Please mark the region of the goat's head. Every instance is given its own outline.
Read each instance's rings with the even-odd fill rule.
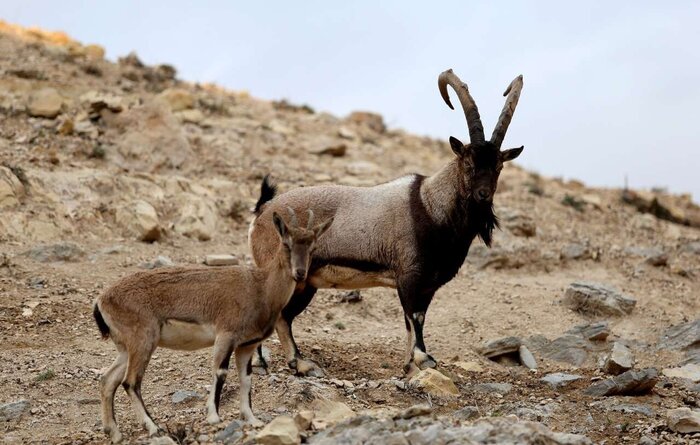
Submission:
[[[309,269],[311,257],[317,240],[332,224],[333,217],[315,226],[313,225],[314,215],[313,210],[308,210],[308,218],[306,227],[299,226],[295,212],[288,207],[288,211],[290,215],[290,222],[288,226],[278,213],[274,212],[272,216],[275,227],[281,239],[283,249],[287,259],[292,276],[296,281],[301,282],[305,280]]]
[[[464,144],[455,137],[450,137],[451,148],[460,159],[460,168],[461,178],[471,198],[478,202],[491,202],[495,193],[499,176],[503,163],[518,158],[524,147],[519,147],[501,151],[501,146],[519,99],[523,84],[522,74],[515,78],[505,91],[506,102],[494,130],[490,141],[486,141],[478,109],[465,84],[450,69],[440,74],[438,81],[439,90],[443,99],[451,109],[454,109],[450,101],[447,89],[448,84],[454,89],[464,110],[470,136],[470,144]]]

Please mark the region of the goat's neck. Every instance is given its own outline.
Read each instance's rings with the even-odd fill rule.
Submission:
[[[423,181],[420,195],[426,210],[434,221],[441,224],[450,224],[454,223],[455,217],[464,210],[467,195],[464,184],[463,172],[461,170],[457,158],[446,165],[436,173]]]
[[[283,246],[281,244],[273,260],[265,268],[265,279],[264,288],[267,295],[267,299],[272,309],[281,311],[289,301],[293,292],[295,284],[290,267],[288,258]]]

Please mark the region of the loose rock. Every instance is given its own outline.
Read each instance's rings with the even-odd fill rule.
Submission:
[[[618,375],[631,369],[634,365],[634,356],[628,347],[618,342],[615,342],[609,355],[605,358],[602,369],[605,373],[613,375]]]
[[[4,166],[0,166],[0,209],[7,207],[11,207],[19,204],[21,200],[25,195],[25,188],[21,181],[20,181],[10,169]]]
[[[619,316],[629,314],[634,308],[636,304],[636,300],[622,294],[615,289],[598,283],[580,282],[575,282],[570,285],[565,292],[564,303],[573,310],[588,315],[602,315]]]
[[[583,377],[579,375],[557,372],[559,373],[555,373],[549,374],[542,378],[540,380],[548,385],[554,389],[559,389],[565,387],[574,382],[579,380]]]
[[[459,420],[470,420],[475,419],[481,417],[480,411],[477,407],[473,406],[467,406],[458,410],[453,413],[453,417]]]
[[[521,364],[531,370],[537,369],[537,362],[535,358],[528,348],[524,345],[521,345],[519,349],[519,356]]]
[[[24,413],[30,409],[31,403],[27,400],[22,399],[18,401],[4,404],[0,406],[0,422],[5,422],[19,418]]]
[[[681,367],[675,368],[667,368],[662,371],[665,376],[686,379],[696,383],[700,381],[700,365],[690,363]]]
[[[154,269],[162,267],[169,267],[174,266],[174,262],[170,258],[166,256],[158,256],[152,261],[146,262],[139,265],[140,268],[147,269]]]
[[[176,404],[185,403],[194,400],[198,400],[203,397],[198,393],[193,391],[179,390],[172,394],[171,399],[172,403]]]
[[[474,390],[478,392],[489,393],[495,393],[503,395],[508,394],[512,389],[512,385],[507,383],[482,383],[473,386]]]
[[[581,366],[586,360],[588,356],[588,350],[590,346],[588,342],[579,336],[571,335],[565,335],[550,342],[548,341],[541,345],[537,345],[536,351],[545,357],[549,359],[577,366]]]
[[[647,368],[642,370],[631,370],[614,377],[594,383],[584,393],[594,396],[631,395],[643,394],[651,391],[658,381],[658,371],[653,368]]]
[[[243,436],[242,428],[243,424],[240,420],[233,420],[222,430],[216,433],[215,438],[218,442],[219,441],[226,443],[233,443]]]
[[[300,431],[305,431],[311,428],[312,423],[314,416],[314,412],[309,410],[301,410],[294,416],[294,420],[298,427]]]
[[[581,336],[592,341],[605,341],[610,334],[609,322],[605,321],[601,321],[582,325],[578,325],[566,332],[568,333]]]
[[[670,429],[679,433],[695,433],[700,432],[700,412],[690,410],[689,408],[678,408],[667,411],[667,423]]]
[[[459,391],[452,380],[448,377],[436,370],[431,368],[422,370],[410,379],[410,383],[416,387],[434,396],[451,396],[458,395]]]
[[[167,102],[173,112],[189,109],[194,107],[194,98],[190,92],[186,90],[177,88],[169,88],[159,94],[159,98]]]
[[[77,245],[69,242],[38,246],[25,253],[33,260],[44,263],[49,262],[73,262],[78,261],[85,256],[85,252]]]
[[[214,205],[201,198],[196,197],[192,197],[186,200],[181,210],[180,217],[173,227],[175,231],[189,237],[204,241],[210,240],[215,233],[217,217]]]
[[[300,444],[301,440],[299,430],[294,420],[288,416],[279,416],[266,425],[256,436],[256,443],[264,445],[295,445]]]
[[[414,405],[400,412],[395,418],[410,419],[416,417],[428,415],[432,413],[432,409],[429,405],[425,404],[417,404],[419,405]]]
[[[492,358],[511,353],[517,352],[522,344],[522,340],[517,337],[506,337],[504,338],[486,342],[480,349],[481,354],[488,358]]]

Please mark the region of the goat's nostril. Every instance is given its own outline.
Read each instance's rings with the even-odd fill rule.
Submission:
[[[487,191],[484,189],[480,189],[477,191],[477,195],[480,199],[484,199],[488,198],[488,191]]]

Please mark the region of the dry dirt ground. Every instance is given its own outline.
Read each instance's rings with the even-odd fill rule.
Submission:
[[[20,417],[0,424],[0,437],[7,443],[105,443],[99,419],[98,378],[115,357],[112,343],[100,341],[91,313],[92,302],[109,284],[163,255],[177,264],[199,264],[208,253],[231,253],[249,262],[246,232],[260,177],[271,170],[280,180],[282,189],[317,183],[375,184],[411,171],[430,174],[451,158],[446,143],[383,128],[380,117],[361,113],[342,119],[280,102],[266,102],[211,86],[193,85],[175,80],[165,67],[142,67],[134,56],[113,64],[62,35],[29,32],[4,25],[0,38],[0,161],[12,175],[0,192],[0,404],[27,399],[31,407]],[[397,295],[389,289],[363,290],[361,302],[345,303],[335,291],[322,290],[294,326],[302,350],[325,369],[327,379],[301,378],[289,374],[274,336],[266,343],[272,350],[271,375],[254,377],[254,408],[263,420],[302,409],[321,397],[342,401],[356,412],[387,413],[423,402],[432,404],[438,416],[448,416],[464,406],[476,406],[481,417],[514,415],[543,423],[554,431],[583,433],[596,443],[638,443],[642,435],[665,442],[692,443],[696,436],[672,433],[666,425],[665,410],[686,406],[697,409],[700,394],[689,382],[663,377],[650,394],[596,399],[582,392],[601,376],[594,353],[580,368],[540,357],[537,371],[491,362],[477,352],[484,341],[508,336],[557,338],[575,325],[597,320],[571,310],[561,303],[566,287],[574,281],[593,281],[616,287],[638,301],[632,314],[609,318],[612,339],[627,343],[635,355],[637,368],[678,366],[684,353],[657,349],[660,336],[671,326],[700,318],[699,250],[700,229],[643,214],[620,200],[620,190],[589,189],[579,183],[541,177],[511,166],[504,171],[495,205],[504,222],[491,253],[477,243],[457,278],[438,291],[426,319],[426,344],[443,372],[454,380],[461,394],[452,398],[430,397],[419,390],[400,384],[405,331]],[[191,390],[205,396],[210,380],[209,350],[187,353],[160,349],[155,353],[144,382],[144,400],[160,425],[187,425],[189,441],[218,429],[205,424],[204,399],[174,405],[170,396],[177,390]],[[138,241],[139,233],[118,218],[119,209],[142,199],[156,210],[161,236],[156,243]],[[41,88],[53,88],[63,99],[55,117],[32,116],[31,99]],[[117,392],[117,417],[127,438],[147,441],[122,391]],[[688,198],[656,193],[655,197],[687,224],[694,224],[698,209]],[[73,243],[82,251],[65,261],[40,262],[30,250],[59,243]],[[557,392],[538,381],[552,371],[576,372],[585,378]],[[220,408],[225,424],[238,416],[237,382],[229,378]],[[474,385],[491,382],[513,384],[506,394],[477,392]],[[660,249],[669,259],[659,267],[645,263],[645,249]],[[120,107],[95,105],[88,92],[116,96]],[[652,415],[612,410],[622,404],[648,405]],[[468,372],[452,365],[458,361],[476,362],[482,370]],[[184,90],[184,108],[163,91]],[[450,119],[462,119],[461,114],[443,111],[436,90],[436,109]],[[320,150],[343,146],[341,156],[317,154]],[[522,103],[535,99],[523,94]]]

